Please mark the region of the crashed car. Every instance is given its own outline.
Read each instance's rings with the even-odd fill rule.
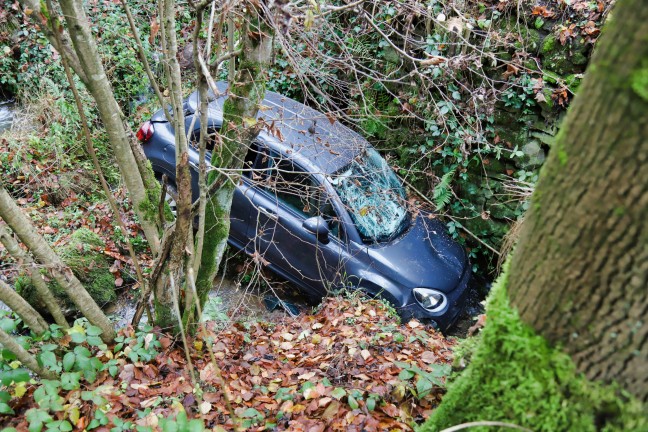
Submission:
[[[272,270],[300,287],[312,297],[320,298],[335,289],[344,288],[358,289],[372,296],[388,300],[403,319],[415,318],[436,323],[443,331],[451,326],[461,312],[466,296],[471,270],[464,248],[449,237],[443,224],[422,211],[410,208],[403,185],[386,161],[365,139],[338,121],[291,99],[272,92],[267,92],[258,114],[258,120],[268,126],[261,131],[246,155],[241,179],[233,197],[229,244],[258,258]],[[157,176],[166,175],[172,186],[175,178],[175,143],[173,126],[160,109],[136,133]],[[210,134],[217,132],[223,124],[223,104],[227,96],[227,83],[217,83],[218,94],[211,93],[208,116]],[[200,116],[196,112],[199,97],[196,91],[184,101],[185,133],[196,142],[200,134]],[[198,197],[198,151],[194,144],[189,151],[194,201]]]

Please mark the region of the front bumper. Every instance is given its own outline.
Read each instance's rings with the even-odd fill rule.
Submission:
[[[467,263],[460,281],[455,289],[446,294],[448,303],[446,308],[442,311],[435,313],[431,313],[425,309],[414,299],[413,294],[407,305],[397,309],[399,314],[405,322],[413,318],[426,322],[432,321],[436,323],[441,331],[446,331],[455,323],[465,306],[468,296],[468,290],[471,274],[471,265]]]

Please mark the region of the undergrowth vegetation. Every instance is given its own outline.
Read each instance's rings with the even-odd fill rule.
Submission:
[[[59,379],[37,382],[6,349],[0,353],[0,421],[11,430],[133,430],[196,431],[204,428],[307,429],[326,423],[333,430],[387,429],[411,430],[431,416],[433,421],[425,430],[437,430],[467,419],[508,421],[537,430],[645,430],[636,405],[614,388],[596,387],[577,375],[569,357],[550,347],[521,322],[507,302],[504,275],[490,297],[487,325],[478,344],[474,339],[463,346],[470,366],[454,381],[441,409],[436,409],[443,395],[456,343],[415,321],[401,325],[386,304],[357,297],[328,299],[314,314],[277,322],[209,323],[184,353],[177,341],[151,327],[122,329],[113,347],[101,342],[97,328],[80,319],[67,331],[55,325],[40,338],[29,333],[15,316],[1,311],[0,327],[36,355],[42,366],[59,374]],[[429,208],[445,220],[451,236],[467,245],[474,272],[485,275],[495,271],[500,245],[511,224],[521,218],[564,111],[576,92],[592,47],[612,1],[537,2],[508,0],[469,2],[460,11],[446,1],[406,2],[378,2],[369,21],[354,10],[315,19],[319,7],[314,3],[310,22],[301,21],[299,30],[276,38],[274,62],[267,72],[267,89],[298,99],[355,128],[381,149],[407,184],[412,204]],[[56,53],[13,0],[0,0],[0,94],[18,100],[16,127],[0,135],[0,155],[5,185],[45,238],[68,260],[88,288],[97,285],[97,301],[102,305],[115,299],[115,290],[135,279],[124,245],[125,235],[131,239],[146,274],[153,262],[126,196],[89,94],[81,91],[102,169],[120,205],[128,234],[116,227],[80,138],[80,120]],[[98,44],[125,121],[134,130],[156,107],[119,2],[89,1],[88,6]],[[160,72],[155,3],[129,0],[151,64]],[[9,280],[28,298],[31,287],[18,266],[0,249],[0,276]],[[180,44],[189,45],[194,22],[182,6],[177,17]],[[397,49],[415,39],[420,41],[413,51],[428,63],[416,65],[404,60]],[[479,397],[486,385],[501,396],[498,407]],[[397,44],[390,44],[379,31],[393,31]],[[468,401],[454,395],[474,395]],[[225,78],[227,63],[219,72]]]

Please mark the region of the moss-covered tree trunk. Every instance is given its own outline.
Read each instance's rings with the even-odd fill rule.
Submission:
[[[3,347],[13,353],[23,366],[25,366],[39,376],[43,378],[52,380],[57,379],[57,374],[54,372],[41,366],[36,359],[15,340],[0,327],[0,343]]]
[[[438,431],[457,424],[474,421],[505,421],[535,430],[622,431],[648,431],[648,419],[642,402],[648,397],[648,313],[648,245],[648,4],[643,0],[620,0],[605,27],[582,85],[542,171],[513,256],[489,297],[486,326],[468,367],[451,385],[443,400],[421,431]]]
[[[271,28],[267,23],[261,7],[250,1],[244,3],[247,10],[247,16],[241,28],[241,53],[238,59],[236,78],[229,86],[229,96],[224,105],[224,123],[219,142],[212,155],[211,163],[214,167],[240,170],[233,175],[231,171],[219,174],[218,170],[211,170],[206,181],[210,185],[217,181],[223,183],[217,192],[208,197],[205,212],[205,234],[200,265],[196,278],[196,288],[201,306],[205,303],[226,247],[230,224],[229,217],[233,195],[243,164],[244,158],[250,143],[259,132],[256,122],[256,115],[265,94],[265,73],[271,58],[272,39]],[[197,317],[197,311],[192,307],[186,311],[184,319],[186,323],[193,323]]]
[[[101,338],[107,343],[112,342],[116,335],[112,324],[96,303],[70,268],[52,249],[46,241],[39,235],[31,222],[15,203],[4,187],[0,183],[0,216],[27,247],[35,257],[48,271],[53,278],[65,291],[69,297],[91,324],[95,325],[102,330]]]
[[[37,334],[41,334],[48,330],[48,324],[38,311],[37,311],[7,283],[0,279],[0,300],[4,303],[15,313],[19,316],[28,327]]]
[[[588,378],[606,382],[617,381],[626,389],[643,400],[648,399],[648,184],[648,4],[643,0],[621,0],[605,28],[581,88],[541,174],[511,264],[508,287],[512,304],[519,310],[521,318],[552,344],[562,346]]]
[[[58,302],[40,273],[38,267],[29,254],[22,249],[10,233],[6,225],[0,221],[0,241],[11,256],[21,265],[33,284],[40,299],[45,305],[57,324],[65,328],[70,328]]]
[[[192,219],[191,212],[192,197],[191,186],[191,175],[189,169],[188,140],[185,134],[185,116],[183,110],[183,99],[180,66],[177,57],[178,48],[176,35],[175,6],[175,0],[162,0],[160,6],[160,13],[162,21],[162,39],[165,62],[165,70],[170,89],[173,127],[175,131],[175,150],[177,201],[177,209],[175,227],[172,234],[169,258],[165,263],[170,276],[175,283],[158,283],[154,292],[155,296],[156,324],[164,328],[174,328],[178,330],[181,324],[181,317],[176,315],[175,311],[178,299],[178,293],[174,292],[171,287],[180,287],[184,266]]]

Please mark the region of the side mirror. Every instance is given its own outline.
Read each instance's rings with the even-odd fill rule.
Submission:
[[[301,226],[308,232],[316,236],[317,240],[325,244],[329,243],[329,236],[330,230],[327,222],[320,216],[317,216],[306,219]]]

